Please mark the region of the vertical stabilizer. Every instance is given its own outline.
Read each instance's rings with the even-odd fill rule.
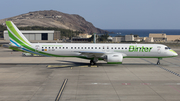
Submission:
[[[12,21],[6,21],[6,24],[9,36],[10,40],[10,42],[11,42],[17,46],[17,47],[26,46],[31,47],[31,44],[26,38],[14,24]]]

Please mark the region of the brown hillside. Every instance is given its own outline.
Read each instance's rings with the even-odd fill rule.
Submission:
[[[33,26],[37,26],[52,27],[56,27],[61,28],[68,29],[76,31],[81,31],[85,33],[107,33],[107,31],[102,30],[98,28],[95,28],[92,23],[88,22],[82,17],[78,15],[74,14],[68,14],[57,11],[51,10],[47,10],[43,11],[40,11],[30,12],[26,14],[24,14],[13,17],[0,20],[0,24],[4,24],[6,20],[13,21],[18,27]]]

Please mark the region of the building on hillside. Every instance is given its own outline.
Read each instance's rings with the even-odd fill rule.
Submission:
[[[125,41],[134,41],[134,35],[125,35]]]
[[[112,37],[112,42],[120,42],[125,41],[125,38],[123,37]]]
[[[144,42],[154,42],[154,41],[153,37],[145,37]]]
[[[141,37],[137,36],[139,37],[134,37],[134,41],[139,42],[143,41],[147,38],[145,37]]]
[[[112,37],[112,42],[122,42],[127,41],[125,42],[132,41],[136,41],[134,39],[134,35],[124,35],[126,36],[118,37]]]
[[[180,40],[180,35],[166,35],[167,37],[167,41],[173,41]]]
[[[90,35],[87,33],[83,34],[79,34],[78,37],[83,38],[89,38],[93,36],[91,35]]]
[[[60,31],[54,31],[53,38],[53,40],[60,40],[61,39],[61,35]]]
[[[149,37],[153,37],[155,43],[156,42],[160,42],[171,41],[180,40],[180,35],[166,35],[166,33],[151,33],[150,32]]]
[[[149,33],[149,37],[153,37],[154,42],[163,42],[167,41],[166,33]]]
[[[21,31],[26,38],[30,41],[38,40],[36,41],[45,40],[49,40],[50,41],[60,39],[60,35],[61,37],[60,32],[61,31],[47,30],[21,30]],[[4,30],[4,40],[9,40],[9,37],[7,29],[5,32]]]

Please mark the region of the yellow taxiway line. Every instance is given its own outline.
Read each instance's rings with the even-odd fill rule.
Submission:
[[[99,67],[96,65],[91,66],[87,65],[78,66],[72,65],[47,65],[47,68],[60,68],[67,67],[71,67],[72,70],[72,67]]]

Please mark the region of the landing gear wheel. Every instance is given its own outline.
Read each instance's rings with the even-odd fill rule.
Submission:
[[[90,60],[90,65],[95,65],[96,64],[94,60]]]

